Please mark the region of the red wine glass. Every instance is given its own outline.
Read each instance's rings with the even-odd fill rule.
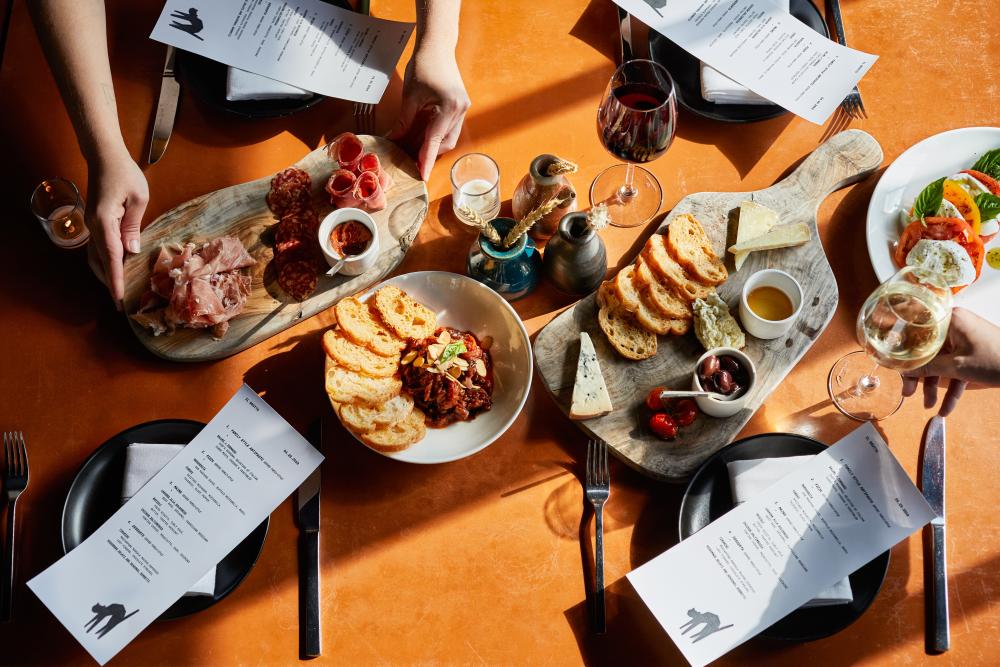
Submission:
[[[637,165],[653,161],[662,155],[671,145],[676,129],[676,99],[673,81],[665,68],[651,60],[631,60],[622,64],[611,77],[597,114],[597,130],[603,145],[614,156],[624,161],[601,172],[593,182],[590,192],[591,205],[607,204],[612,225],[623,227],[635,227],[649,222],[659,211],[663,197],[662,189],[657,179],[650,171]]]

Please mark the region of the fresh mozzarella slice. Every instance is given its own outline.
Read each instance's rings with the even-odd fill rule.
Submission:
[[[953,204],[946,199],[942,199],[942,203],[937,212],[936,213],[937,216],[942,217],[965,219],[960,210]]]
[[[971,284],[975,279],[976,275],[974,266],[968,252],[957,242],[950,240],[942,240],[922,239],[916,243],[907,256],[906,263],[928,273],[941,276],[949,286],[955,287]]]
[[[987,236],[997,234],[1000,230],[1000,216],[998,216],[981,222],[980,233],[981,236]]]
[[[990,193],[989,188],[970,174],[962,173],[958,173],[949,177],[948,180],[956,182],[962,187],[974,198],[983,193]]]

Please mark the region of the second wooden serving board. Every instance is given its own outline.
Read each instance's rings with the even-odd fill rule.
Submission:
[[[382,279],[401,262],[420,229],[428,208],[428,193],[412,159],[390,140],[373,136],[361,136],[365,151],[378,153],[383,168],[392,176],[394,183],[387,193],[387,207],[371,215],[379,227],[380,255],[374,267],[360,276],[320,276],[315,292],[301,303],[290,298],[277,285],[273,257],[273,231],[277,221],[264,201],[270,187],[270,176],[198,197],[163,214],[141,231],[142,253],[127,258],[125,264],[125,308],[128,313],[136,312],[140,297],[148,287],[151,261],[162,245],[174,242],[201,242],[228,235],[237,236],[258,263],[251,270],[251,293],[243,312],[230,321],[230,329],[221,340],[214,340],[206,330],[181,328],[168,335],[155,336],[130,320],[131,326],[142,344],[156,355],[173,361],[200,361],[224,358],[252,346],[333,305],[342,298],[360,291]],[[321,220],[333,209],[323,189],[335,166],[322,146],[292,165],[308,172],[312,180],[313,206]]]
[[[605,440],[616,454],[628,464],[656,478],[672,482],[685,482],[701,463],[732,440],[823,331],[831,319],[838,303],[837,283],[820,241],[816,223],[817,208],[829,193],[872,174],[882,162],[883,150],[872,136],[857,129],[836,134],[807,157],[788,177],[768,188],[752,192],[702,193],[687,196],[674,207],[657,233],[662,233],[673,216],[689,212],[702,223],[718,256],[725,257],[731,276],[717,290],[738,319],[738,302],[744,282],[752,273],[765,268],[779,268],[796,277],[804,291],[802,312],[787,337],[766,341],[747,336],[746,352],[757,367],[757,383],[751,391],[745,409],[730,418],[718,419],[702,414],[673,441],[662,441],[648,430],[643,399],[651,388],[661,385],[674,389],[689,389],[694,365],[703,350],[693,333],[677,337],[660,337],[657,355],[640,362],[628,361],[615,352],[598,326],[596,297],[593,293],[559,315],[538,334],[534,347],[535,359],[542,380],[563,411],[569,413],[577,364],[580,331],[587,331],[594,342],[614,408],[609,415],[577,423],[589,435]],[[783,223],[805,222],[813,232],[809,242],[799,247],[752,253],[737,273],[725,248],[733,243],[739,204],[749,199],[775,210]]]

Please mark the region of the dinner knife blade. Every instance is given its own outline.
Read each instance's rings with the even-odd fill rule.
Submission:
[[[925,568],[925,587],[929,609],[929,623],[927,629],[927,645],[930,650],[939,653],[947,651],[950,647],[950,631],[947,580],[945,501],[945,419],[936,414],[928,423],[923,438],[923,460],[921,474],[921,490],[935,514],[929,525],[931,568]]]
[[[300,529],[299,544],[299,650],[301,658],[312,658],[321,655],[321,633],[319,599],[320,595],[319,556],[320,500],[321,476],[319,465],[300,486],[297,492],[297,521]],[[322,421],[318,420],[310,430],[310,440],[318,450],[322,450]]]
[[[620,57],[619,64],[632,60],[633,56],[631,29],[631,17],[629,13],[621,7],[617,5],[619,24],[620,48]]]
[[[167,147],[172,132],[178,104],[180,91],[180,85],[175,76],[174,66],[175,62],[175,47],[168,46],[152,133],[148,159],[149,164],[155,164],[163,155]]]

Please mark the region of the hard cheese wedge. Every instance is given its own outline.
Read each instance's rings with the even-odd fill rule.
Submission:
[[[777,224],[779,217],[776,212],[751,200],[741,202],[736,239],[737,245],[766,234]],[[734,258],[735,269],[739,270],[751,251],[737,252]]]
[[[612,409],[610,397],[600,368],[592,341],[586,332],[580,332],[580,351],[577,370],[572,399],[570,418],[576,420],[583,420],[590,419],[610,413]]]
[[[747,252],[767,250],[797,246],[806,243],[811,237],[810,228],[804,223],[795,223],[786,225],[780,225],[773,228],[767,233],[762,236],[730,246],[728,250],[735,255],[742,252]]]

